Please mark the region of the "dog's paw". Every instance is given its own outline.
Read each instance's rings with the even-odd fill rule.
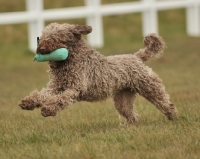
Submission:
[[[134,126],[138,125],[139,121],[138,115],[134,115],[136,116],[132,116],[131,118],[125,120],[127,121],[120,123],[120,125],[118,125],[122,128],[125,128]]]
[[[45,117],[52,116],[56,116],[57,115],[57,111],[56,107],[52,106],[43,106],[41,109],[41,114]]]
[[[22,99],[20,103],[19,104],[20,107],[25,110],[32,110],[41,106],[41,104],[36,103],[32,100],[31,99],[27,100],[28,99]]]
[[[119,124],[120,129],[121,128],[125,128],[134,127],[138,125],[138,121],[136,122],[128,122],[126,121]]]
[[[166,113],[166,115],[169,120],[173,120],[174,119],[178,116],[178,112],[175,106],[173,105],[175,104],[170,104],[170,111]]]
[[[137,125],[139,122],[139,118],[135,118],[131,119],[130,121],[130,119],[125,122],[125,125],[129,126],[133,125]]]

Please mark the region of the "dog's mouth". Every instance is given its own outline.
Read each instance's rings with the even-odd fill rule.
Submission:
[[[38,54],[47,55],[45,54],[50,54],[52,52],[43,52],[39,51],[41,52],[37,53]]]

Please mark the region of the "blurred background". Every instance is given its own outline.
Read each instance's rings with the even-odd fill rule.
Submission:
[[[186,34],[186,9],[174,9],[176,10],[158,11],[159,33],[166,42],[167,48],[161,58],[147,62],[148,65],[162,78],[167,90],[171,96],[173,102],[180,106],[181,111],[188,111],[186,106],[193,107],[195,109],[200,102],[199,96],[200,88],[200,70],[199,72],[200,60],[199,52],[200,48],[200,37],[191,37]],[[47,63],[42,63],[32,62],[34,54],[28,49],[28,36],[27,23],[22,24],[4,25],[0,25],[0,77],[0,111],[11,111],[11,108],[15,110],[20,110],[18,107],[18,103],[22,97],[30,93],[33,89],[45,87],[48,80],[48,75],[46,71],[48,67]],[[141,13],[135,13],[133,14],[128,14],[108,16],[103,16],[104,40],[104,47],[96,49],[106,56],[109,55],[133,53],[143,47],[142,22],[142,17]],[[26,10],[25,0],[16,0],[12,1],[4,0],[0,0],[0,13],[22,11]],[[48,0],[44,0],[44,9],[62,8],[67,7],[84,6],[84,0],[75,1],[67,0],[58,0],[49,2]],[[74,19],[70,20],[55,21],[62,23],[86,24],[86,19]],[[105,4],[121,2],[130,2],[134,0],[102,0],[102,4]],[[140,97],[137,101],[138,104],[145,103]],[[46,25],[54,21],[46,21],[45,24]]]

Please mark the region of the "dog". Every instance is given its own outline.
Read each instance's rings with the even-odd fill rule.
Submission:
[[[144,39],[144,47],[135,53],[133,54],[126,54],[111,56],[104,56],[90,46],[82,37],[82,35],[86,35],[92,32],[92,26],[80,25],[52,23],[45,27],[40,38],[40,41],[36,51],[42,54],[47,54],[59,48],[65,48],[68,50],[69,54],[67,59],[62,61],[49,61],[49,66],[50,80],[47,85],[47,87],[42,89],[41,91],[35,90],[23,99],[21,101],[19,105],[22,109],[31,110],[41,107],[41,113],[44,117],[51,116],[56,116],[57,112],[69,106],[78,101],[87,101],[92,102],[104,100],[110,97],[113,99],[115,108],[126,120],[126,124],[134,124],[138,122],[138,116],[134,106],[134,102],[136,98],[136,94],[139,94],[156,106],[170,121],[177,117],[178,112],[174,104],[170,102],[170,98],[159,76],[149,67],[144,64],[144,62],[152,58],[159,57],[165,48],[165,43],[161,37],[153,33],[148,35]]]

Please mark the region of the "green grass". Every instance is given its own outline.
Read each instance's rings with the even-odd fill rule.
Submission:
[[[20,99],[27,95],[34,89],[40,89],[45,86],[48,80],[48,75],[46,71],[48,68],[47,63],[42,63],[32,62],[33,54],[28,50],[27,33],[26,24],[0,26],[0,119],[0,158],[5,159],[56,159],[77,158],[92,159],[96,158],[101,159],[105,159],[109,158],[114,159],[161,159],[198,159],[200,155],[200,101],[199,96],[200,88],[199,53],[200,47],[199,43],[200,37],[187,37],[185,29],[185,10],[173,10],[160,12],[159,19],[160,33],[166,41],[168,47],[161,58],[146,63],[162,78],[167,90],[171,97],[172,102],[176,104],[179,111],[180,115],[175,121],[171,122],[166,119],[154,106],[139,96],[136,101],[136,107],[140,116],[140,121],[138,125],[126,128],[119,127],[119,123],[125,120],[119,117],[110,98],[103,102],[91,103],[83,102],[77,103],[61,112],[55,117],[51,117],[45,118],[40,115],[40,110],[28,111],[21,110],[18,105]],[[142,37],[141,14],[130,14],[126,15],[104,17],[104,26],[105,46],[99,50],[102,54],[107,55],[120,54],[134,52],[142,47]],[[0,12],[25,10],[25,4],[23,0],[17,0],[11,2],[4,0],[0,0]],[[61,0],[50,3],[46,0],[45,3],[45,8],[50,8],[64,6],[78,6],[85,1],[65,1]],[[79,19],[77,20],[67,20],[62,22],[85,24],[85,19]],[[105,1],[102,3],[117,2],[113,0]]]

